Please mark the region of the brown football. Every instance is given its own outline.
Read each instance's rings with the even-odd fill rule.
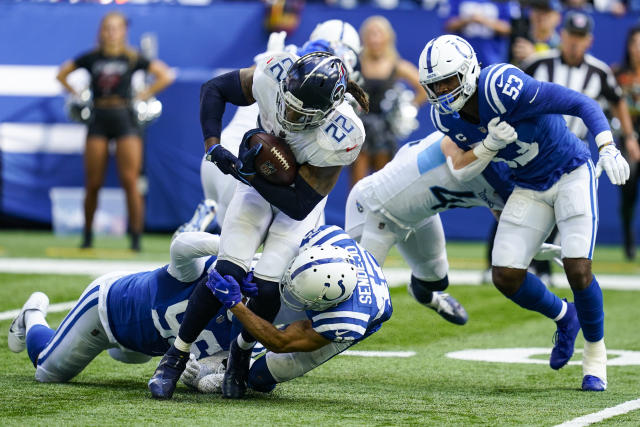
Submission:
[[[278,137],[267,133],[256,133],[250,137],[248,144],[250,148],[254,147],[258,143],[262,143],[262,148],[255,158],[254,163],[256,171],[268,181],[274,184],[287,186],[293,183],[297,172],[298,166],[294,155],[289,146],[284,139]]]

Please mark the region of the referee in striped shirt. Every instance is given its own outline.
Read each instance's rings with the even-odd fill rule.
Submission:
[[[586,52],[591,46],[593,39],[592,33],[594,24],[593,18],[585,13],[577,12],[569,12],[565,18],[561,35],[561,41],[558,49],[553,49],[544,53],[533,55],[523,63],[522,68],[525,72],[538,80],[556,83],[582,93],[601,103],[607,103],[612,113],[620,122],[626,150],[631,159],[640,160],[640,149],[638,145],[637,136],[633,128],[627,105],[622,95],[622,91],[617,82],[609,66]],[[580,118],[571,116],[565,116],[568,128],[588,145],[586,127]],[[538,275],[550,274],[550,267],[549,262],[534,262],[534,267]],[[557,228],[549,238],[554,239]]]

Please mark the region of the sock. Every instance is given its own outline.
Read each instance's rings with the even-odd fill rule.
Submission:
[[[255,346],[256,342],[255,340],[251,342],[247,342],[240,333],[237,338],[237,343],[240,348],[244,350],[249,350],[253,348]]]
[[[516,293],[508,298],[517,304],[526,309],[538,312],[551,319],[556,319],[561,312],[563,305],[563,301],[558,297],[547,289],[543,282],[538,277],[528,272],[524,281]]]
[[[260,392],[270,392],[275,388],[277,381],[273,377],[268,368],[266,361],[266,355],[261,357],[254,362],[249,372],[248,386],[253,389]]]
[[[185,314],[179,330],[178,337],[185,343],[193,343],[209,322],[216,314],[222,305],[220,302],[206,285],[206,276],[196,286],[189,299]]]
[[[560,312],[553,320],[557,322],[561,321],[565,316],[568,308],[567,303],[565,300],[561,300],[562,304],[562,307]]]
[[[606,364],[607,360],[606,349],[603,338],[600,341],[594,342],[585,341],[583,356],[583,375],[590,375],[595,376],[601,379],[606,383],[607,382],[606,369]]]
[[[578,291],[573,291],[576,310],[585,340],[591,342],[596,342],[601,340],[604,335],[604,316],[602,292],[594,274],[591,284],[586,289]]]
[[[29,310],[24,313],[25,326],[26,330],[25,333],[27,334],[32,327],[36,325],[42,325],[46,327],[49,327],[44,314],[39,310]]]
[[[47,326],[42,324],[34,324],[29,329],[26,335],[26,346],[29,357],[35,368],[37,362],[38,356],[47,345],[54,335],[55,331]]]
[[[188,343],[184,341],[178,336],[175,340],[173,344],[175,348],[183,352],[190,352],[190,348],[192,343]]]
[[[409,292],[420,304],[430,304],[433,299],[433,292],[443,291],[447,288],[449,283],[447,275],[442,279],[434,281],[427,281],[419,279],[412,275],[410,284],[409,285]]]
[[[254,281],[258,286],[258,296],[250,299],[247,306],[252,312],[271,323],[275,318],[280,308],[280,296],[279,287],[277,282],[254,277]],[[250,333],[244,330],[241,333],[245,342],[252,342],[257,340]]]

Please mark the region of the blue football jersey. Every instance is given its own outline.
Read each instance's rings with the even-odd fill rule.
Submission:
[[[301,246],[317,246],[323,244],[329,244],[344,248],[352,255],[356,263],[358,278],[357,285],[351,297],[334,307],[324,311],[307,311],[306,315],[311,320],[313,329],[330,341],[341,342],[341,341],[358,342],[380,329],[382,323],[390,318],[392,313],[392,307],[387,282],[380,267],[372,255],[354,241],[348,234],[338,227],[325,225],[307,234],[303,240]]]
[[[562,174],[570,172],[591,158],[588,149],[568,128],[561,114],[579,115],[594,135],[609,130],[608,122],[597,103],[582,94],[552,83],[541,82],[532,78],[513,65],[507,64],[497,64],[483,69],[480,74],[477,91],[480,119],[480,123],[472,123],[452,115],[441,115],[432,106],[430,114],[434,126],[452,138],[459,147],[467,151],[487,136],[487,123],[497,115],[515,128],[519,138],[498,152],[494,160],[505,162],[512,170],[515,183],[521,187],[537,190],[546,190],[556,182]]]
[[[109,289],[107,296],[107,311],[110,330],[119,344],[131,350],[154,356],[164,354],[177,334],[187,306],[190,295],[201,280],[207,280],[207,270],[216,257],[211,256],[203,273],[197,280],[189,283],[181,282],[169,274],[165,266],[152,271],[130,274],[115,281]],[[231,324],[223,307],[205,328],[191,348],[197,358],[201,358],[229,348]]]

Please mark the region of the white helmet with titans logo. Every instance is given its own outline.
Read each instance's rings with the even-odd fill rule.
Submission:
[[[419,60],[419,77],[420,83],[427,92],[429,102],[434,105],[440,114],[451,114],[459,111],[473,94],[477,87],[477,81],[480,74],[480,69],[475,52],[469,43],[461,37],[454,35],[443,35],[428,42],[421,54]],[[438,96],[434,90],[433,84],[457,75],[459,85],[449,93]]]

